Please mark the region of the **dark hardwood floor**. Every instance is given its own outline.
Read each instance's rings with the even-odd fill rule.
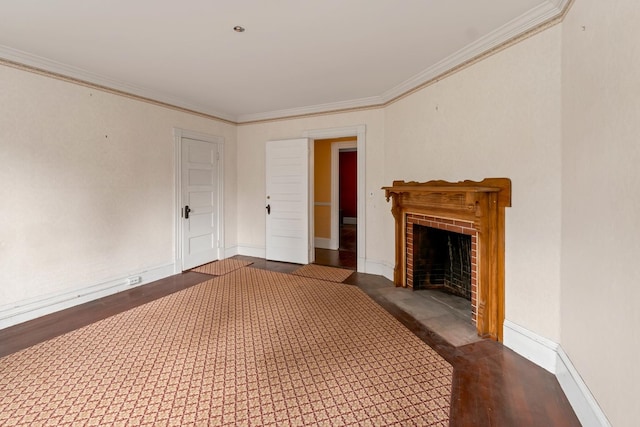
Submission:
[[[44,316],[7,328],[0,330],[0,357],[4,356],[87,325],[178,291],[188,288],[211,278],[209,275],[193,272],[185,272],[145,285],[141,286],[64,310]]]
[[[486,340],[460,347],[453,346],[396,306],[381,298],[373,298],[384,308],[453,365],[454,369],[450,426],[580,426],[578,421],[555,377],[497,342]],[[0,357],[4,356],[83,326],[202,282],[210,277],[201,273],[187,272],[168,278],[14,326],[0,331]],[[253,261],[252,267],[288,273],[301,266],[295,264],[267,261],[263,259],[238,256],[234,258]],[[354,273],[344,283],[357,286],[377,280],[388,280],[383,277],[361,273]]]
[[[373,294],[368,294],[378,303],[450,363],[454,368],[450,422],[451,426],[581,426],[555,376],[495,341],[485,340],[458,347],[453,346],[413,317],[386,300]],[[344,283],[362,287],[366,283],[374,281],[387,281],[385,277],[361,273],[353,273]]]
[[[357,226],[352,224],[342,224],[339,229],[339,250],[332,250],[315,248],[315,264],[338,267],[355,270],[357,269]]]

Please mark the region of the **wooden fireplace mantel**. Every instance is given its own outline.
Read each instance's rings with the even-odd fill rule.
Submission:
[[[502,341],[502,327],[504,319],[504,249],[505,243],[504,228],[505,207],[511,206],[511,181],[507,178],[488,178],[479,182],[467,181],[453,183],[445,181],[414,182],[394,181],[391,187],[383,187],[387,201],[392,198],[392,211],[395,221],[395,257],[394,280],[396,286],[406,287],[406,213],[414,213],[452,220],[459,220],[473,223],[478,235],[478,271],[477,310],[477,329],[479,335]]]

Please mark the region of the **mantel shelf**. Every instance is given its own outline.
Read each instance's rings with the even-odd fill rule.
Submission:
[[[391,193],[416,192],[422,192],[445,193],[449,192],[462,193],[470,192],[481,193],[498,192],[502,190],[496,187],[489,187],[457,186],[452,186],[412,185],[406,185],[404,186],[399,186],[383,187],[381,188]]]
[[[452,194],[499,193],[499,203],[503,206],[507,207],[511,206],[511,181],[507,178],[488,178],[478,182],[468,180],[455,183],[444,181],[429,181],[424,183],[399,181],[394,181],[392,186],[382,187],[385,192],[385,196],[388,202],[392,194],[414,194],[418,193],[425,194],[443,194],[450,193]]]

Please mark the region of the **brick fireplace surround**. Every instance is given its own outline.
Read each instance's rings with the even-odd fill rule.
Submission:
[[[394,181],[392,187],[383,187],[387,201],[392,198],[392,211],[395,221],[395,256],[394,281],[397,286],[412,287],[412,257],[409,253],[407,246],[413,243],[410,231],[414,223],[470,235],[472,236],[472,264],[472,302],[478,335],[502,341],[502,327],[504,319],[504,225],[505,207],[511,206],[511,181],[507,178],[487,178],[480,182],[468,181],[454,183],[443,181],[431,181],[423,183]]]

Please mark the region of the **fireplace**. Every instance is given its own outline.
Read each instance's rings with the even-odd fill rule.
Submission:
[[[392,212],[395,220],[396,260],[393,278],[396,286],[411,287],[415,289],[439,286],[472,300],[472,318],[475,322],[479,335],[501,341],[504,316],[504,208],[511,205],[511,181],[506,178],[489,178],[480,182],[468,181],[453,183],[442,181],[432,181],[423,183],[395,181],[391,187],[383,187],[388,200],[393,199]],[[428,262],[427,255],[443,251],[456,253],[438,254]],[[456,271],[446,271],[447,264]],[[471,248],[469,252],[462,253],[465,247]]]

